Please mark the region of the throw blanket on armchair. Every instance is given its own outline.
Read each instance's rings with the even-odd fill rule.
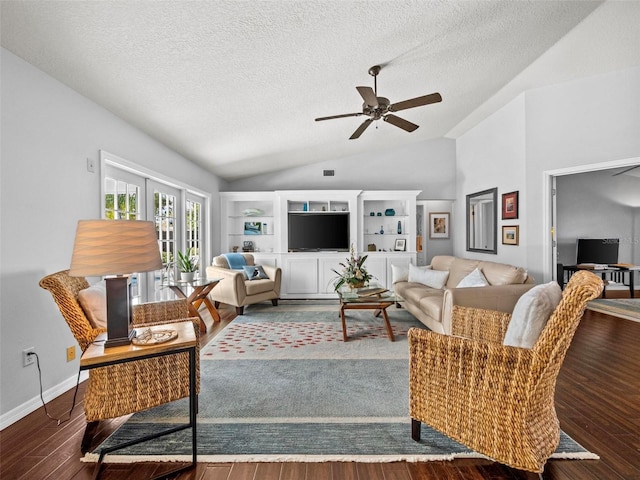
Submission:
[[[226,259],[230,269],[239,270],[243,270],[243,268],[246,264],[245,259],[243,255],[239,253],[226,253],[222,255],[226,258]]]

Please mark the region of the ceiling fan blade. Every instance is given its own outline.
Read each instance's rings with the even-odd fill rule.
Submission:
[[[387,114],[387,115],[383,117],[383,120],[408,132],[412,132],[416,130],[419,126],[413,123],[401,118],[391,114]]]
[[[418,97],[389,105],[388,110],[392,112],[396,112],[402,110],[430,104],[437,103],[442,101],[442,96],[438,93],[435,93],[419,97]]]
[[[611,176],[617,176],[625,173],[640,167],[640,165],[634,165],[636,166],[632,166],[614,174]]]
[[[333,119],[343,118],[347,117],[360,116],[364,114],[359,112],[360,113],[353,113],[337,115],[324,117],[320,117],[315,119],[315,121],[321,121]]]
[[[373,121],[372,119],[368,119],[364,121],[352,135],[349,139],[356,139],[360,137],[360,136]]]
[[[378,101],[376,95],[374,91],[371,87],[363,86],[357,86],[356,88],[364,100],[367,105],[373,108],[378,108]]]

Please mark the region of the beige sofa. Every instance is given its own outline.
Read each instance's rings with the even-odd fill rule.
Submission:
[[[268,278],[250,280],[246,278],[242,270],[236,270],[230,269],[226,257],[221,255],[213,258],[212,265],[207,267],[206,272],[207,278],[221,278],[220,283],[214,287],[209,295],[217,308],[221,303],[235,306],[237,315],[242,315],[244,311],[244,306],[270,300],[274,306],[277,306],[280,293],[282,272],[280,268],[266,265],[261,265]],[[252,254],[243,253],[246,266],[254,266],[255,262]]]
[[[511,313],[519,297],[535,285],[532,277],[522,268],[494,262],[466,259],[450,256],[434,256],[430,266],[432,270],[450,272],[442,289],[433,288],[421,283],[409,282],[405,275],[400,275],[400,279],[394,278],[394,292],[405,300],[402,305],[418,319],[434,332],[451,334],[451,315],[454,305],[458,305],[506,312]],[[487,286],[456,288],[459,283],[477,268],[480,270],[490,285]]]

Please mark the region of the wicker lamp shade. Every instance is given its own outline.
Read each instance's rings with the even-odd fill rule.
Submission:
[[[74,276],[89,276],[120,275],[157,270],[162,268],[162,263],[159,251],[154,223],[149,221],[121,220],[80,220],[78,224],[69,275]]]

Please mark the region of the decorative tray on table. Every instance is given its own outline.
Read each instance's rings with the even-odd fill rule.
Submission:
[[[149,327],[138,334],[132,341],[133,344],[139,346],[146,346],[159,344],[167,342],[176,338],[178,334],[176,330],[169,329],[161,330],[156,330],[152,331]]]

